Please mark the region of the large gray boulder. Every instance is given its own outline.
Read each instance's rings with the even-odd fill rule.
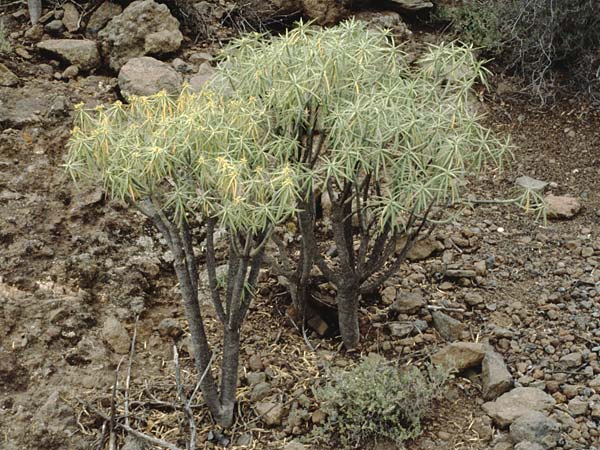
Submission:
[[[560,436],[560,431],[558,423],[541,412],[535,411],[529,411],[518,418],[510,425],[510,435],[513,442],[517,443],[525,441],[539,444],[545,449],[551,449],[556,447],[558,439]]]
[[[483,396],[485,400],[494,400],[500,395],[510,390],[513,385],[513,379],[501,355],[492,351],[486,352],[486,354],[482,362],[482,374]]]
[[[36,45],[39,49],[53,54],[72,65],[75,65],[84,70],[88,70],[97,67],[100,62],[100,57],[96,43],[90,40],[60,39],[53,39],[40,42]]]
[[[122,94],[126,97],[134,95],[141,96],[146,96],[155,94],[163,90],[170,94],[177,94],[182,89],[182,78],[180,74],[173,69],[170,65],[151,57],[143,57],[130,59],[121,69],[118,76],[118,83]]]
[[[119,15],[113,18],[98,34],[102,53],[113,70],[117,71],[132,58],[149,55],[157,56],[173,52],[179,49],[183,39],[178,20],[172,16],[166,5],[157,3],[152,0],[143,0],[133,2]]]
[[[520,417],[532,411],[546,412],[551,410],[554,406],[556,402],[554,398],[539,389],[531,387],[520,387],[512,390],[499,397],[496,401],[484,403],[482,408],[492,419],[497,426],[503,428],[508,426]]]

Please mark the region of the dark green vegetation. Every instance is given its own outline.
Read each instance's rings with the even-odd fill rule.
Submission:
[[[551,0],[515,0],[499,2],[487,0],[467,0],[460,6],[452,7],[440,6],[434,14],[434,19],[450,22],[455,36],[464,41],[483,48],[485,53],[499,60],[514,73],[523,77],[532,91],[544,100],[554,95],[558,86],[565,86],[596,96],[600,96],[600,6],[596,0],[566,0],[558,2]]]

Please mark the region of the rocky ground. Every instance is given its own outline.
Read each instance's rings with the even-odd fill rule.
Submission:
[[[282,449],[329,448],[323,444],[298,443],[324,419],[310,389],[326,376],[329,367],[348,367],[362,354],[375,352],[406,365],[453,360],[460,370],[449,383],[448,391],[434,406],[421,437],[406,446],[411,449],[600,449],[600,113],[580,98],[568,98],[543,108],[520,93],[512,80],[495,77],[491,91],[480,95],[493,129],[513,137],[515,160],[506,170],[472,182],[474,196],[452,223],[438,228],[433,238],[420,244],[400,273],[383,288],[380,296],[361,310],[363,341],[359,352],[344,355],[337,339],[308,335],[309,347],[286,313],[287,300],[268,273],[263,273],[261,292],[244,330],[238,422],[230,434],[222,435],[212,429],[203,409],[198,407],[200,447],[208,449],[227,442],[230,448]],[[130,380],[131,411],[144,417],[145,431],[174,442],[183,437],[183,418],[169,407],[175,402],[173,344],[180,350],[185,380],[192,383],[184,319],[178,303],[170,256],[150,225],[120,204],[107,201],[98,189],[76,190],[61,167],[72,119],[73,105],[82,102],[90,106],[116,100],[123,93],[145,94],[160,88],[177,91],[184,80],[198,88],[211,74],[210,60],[218,44],[196,44],[182,33],[167,9],[146,1],[129,10],[108,2],[94,10],[66,5],[44,12],[39,25],[27,26],[26,11],[15,5],[1,9],[13,50],[0,56],[0,386],[0,448],[25,449],[99,448],[104,422],[96,412],[109,413],[116,367],[121,388],[113,395],[122,409],[131,337],[137,336]],[[512,207],[478,201],[512,196],[519,175],[547,182],[543,189],[565,207],[561,218],[543,223]],[[410,33],[396,13],[366,13],[367,19],[391,25],[406,38]],[[142,15],[146,19],[130,29],[121,25],[135,22]],[[138,448],[130,438],[124,448]]]

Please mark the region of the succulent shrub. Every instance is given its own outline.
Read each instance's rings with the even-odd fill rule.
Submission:
[[[425,417],[429,410],[433,399],[442,393],[447,374],[439,369],[430,369],[425,374],[413,366],[397,367],[378,355],[371,355],[350,370],[334,372],[324,386],[315,391],[321,410],[328,415],[322,428],[315,430],[315,435],[321,438],[337,440],[342,448],[364,448],[369,440],[388,439],[400,445],[405,441],[419,435],[421,431],[421,419]]]
[[[201,388],[205,400],[216,421],[225,428],[232,425],[237,382],[240,329],[254,295],[265,244],[274,226],[294,212],[297,183],[292,167],[272,163],[278,146],[293,147],[294,142],[268,135],[268,121],[261,106],[250,100],[239,102],[207,90],[198,94],[184,92],[177,98],[168,97],[164,92],[150,97],[132,97],[127,106],[119,103],[89,111],[79,108],[69,145],[66,167],[76,181],[85,180],[101,184],[111,197],[127,202],[147,216],[161,233],[174,256],[174,266],[191,335],[193,354],[199,378],[203,373]],[[209,288],[214,306],[223,331],[220,389],[210,370],[212,350],[205,332],[203,314],[198,297],[198,262],[191,240],[203,237]],[[216,227],[225,228],[229,245],[227,279],[222,290],[216,275],[215,232]]]
[[[296,227],[301,235],[299,255],[284,246],[280,236],[273,234],[273,240],[279,247],[279,254],[270,259],[271,270],[287,280],[294,301],[302,312],[310,295],[310,279],[314,266],[335,286],[340,329],[345,346],[351,349],[358,344],[360,335],[358,317],[360,296],[377,291],[386,279],[396,272],[417,239],[432,228],[431,216],[441,207],[461,198],[464,177],[483,168],[486,163],[500,165],[507,146],[480,123],[480,116],[471,105],[470,92],[474,84],[484,81],[485,70],[468,48],[451,44],[431,47],[413,65],[387,32],[367,30],[363,23],[349,21],[333,28],[323,29],[303,24],[279,37],[269,40],[258,34],[243,36],[225,49],[214,86],[225,95],[256,101],[265,110],[272,138],[291,143],[288,148],[279,147],[273,157],[297,170],[302,180],[296,194]],[[324,220],[317,228],[316,205],[324,192],[332,203],[329,227]],[[334,252],[328,252],[330,235],[334,244]]]

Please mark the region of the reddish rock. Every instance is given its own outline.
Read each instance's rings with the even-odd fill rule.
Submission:
[[[441,365],[461,371],[468,368],[474,367],[479,365],[485,356],[486,350],[483,344],[466,342],[457,342],[447,345],[431,357],[432,364]]]
[[[544,200],[547,206],[547,217],[551,219],[571,219],[581,210],[581,204],[577,198],[569,196],[556,196],[549,194],[544,197]]]

